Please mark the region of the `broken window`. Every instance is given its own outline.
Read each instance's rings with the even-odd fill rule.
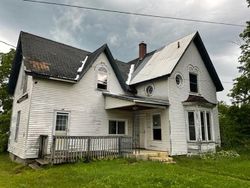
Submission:
[[[107,90],[107,83],[108,73],[106,68],[104,67],[100,67],[99,69],[98,67],[97,80],[97,89],[106,90]]]

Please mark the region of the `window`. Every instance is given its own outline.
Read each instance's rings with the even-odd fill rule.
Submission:
[[[206,136],[208,136],[208,140],[211,141],[212,139],[211,134],[211,130],[210,117],[210,113],[208,112],[206,113],[207,127],[207,131],[208,135]]]
[[[153,115],[153,140],[162,140],[161,127],[161,119],[160,114],[155,114],[157,115]]]
[[[14,137],[15,142],[17,142],[19,130],[20,121],[21,111],[18,111],[17,116],[16,125],[15,138]]]
[[[23,92],[23,95],[27,90],[27,76],[25,72],[23,72],[22,80],[22,84],[21,87],[23,88],[21,88]]]
[[[205,120],[204,116],[205,114],[202,110],[200,113],[201,122],[200,120],[201,126],[201,131],[202,141],[205,141],[206,140],[206,136],[204,135],[206,135],[205,128]]]
[[[111,120],[109,122],[109,134],[125,134],[125,121],[121,121]]]
[[[183,82],[183,79],[181,75],[179,74],[177,74],[175,78],[177,86],[181,86]]]
[[[190,91],[196,93],[198,92],[198,87],[197,78],[197,74],[189,73],[190,87]]]
[[[153,85],[150,85],[146,87],[145,91],[147,96],[152,96],[154,89]]]
[[[195,121],[194,112],[188,112],[188,118],[189,132],[189,140],[194,141],[196,140],[195,124]]]
[[[102,66],[103,67],[99,67],[98,69],[97,78],[97,89],[106,90],[107,90],[107,83],[108,73],[106,68]]]
[[[56,118],[56,126],[55,130],[58,131],[66,131],[66,130],[68,126],[68,118],[69,114],[68,113],[58,112],[57,111]]]

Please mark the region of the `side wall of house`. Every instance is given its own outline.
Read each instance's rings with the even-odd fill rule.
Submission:
[[[179,155],[187,153],[188,146],[187,139],[187,131],[188,131],[186,121],[185,109],[182,103],[183,101],[187,100],[190,93],[189,82],[189,69],[190,65],[196,69],[198,69],[198,86],[199,94],[209,101],[213,103],[217,103],[216,90],[215,86],[212,80],[196,47],[193,41],[182,58],[169,78],[169,89],[170,115],[171,137],[172,151],[172,155]],[[218,118],[218,112],[217,107],[212,109],[213,124],[214,140],[218,145],[220,142],[220,138]],[[177,86],[175,78],[176,74],[181,74],[183,78],[183,83],[181,87]]]
[[[102,91],[96,89],[96,83],[97,79],[96,68],[101,63],[107,67],[108,71],[108,91],[117,94],[123,94],[124,92],[119,83],[105,54],[103,52],[97,59],[96,61],[79,82],[75,84],[42,79],[34,79],[31,105],[31,109],[27,147],[27,158],[36,158],[38,154],[39,144],[39,135],[49,135],[49,144],[50,146],[52,135],[54,134],[55,126],[55,117],[56,111],[60,111],[69,112],[69,126],[67,135],[79,136],[108,135],[108,119],[119,119],[126,120],[127,126],[127,133],[131,135],[131,131],[132,117],[131,113],[122,111],[122,112],[115,110],[105,110],[104,96],[102,95]],[[49,153],[50,148],[48,148]]]
[[[31,76],[27,76],[27,91],[23,93],[23,84],[24,74],[25,74],[24,70],[23,61],[20,69],[16,87],[15,89],[13,103],[11,120],[10,131],[8,150],[9,152],[24,159],[25,158],[25,154],[28,124],[29,114],[30,105],[32,88],[32,78]],[[19,128],[17,132],[17,137],[15,141],[16,132],[17,126],[16,128],[17,122],[17,116],[19,110],[20,112],[20,119]],[[16,102],[19,100],[25,95],[27,95],[28,93],[28,98],[20,102]]]

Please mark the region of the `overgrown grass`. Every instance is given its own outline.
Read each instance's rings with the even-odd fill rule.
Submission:
[[[136,161],[122,159],[97,161],[88,163],[81,163],[52,166],[39,170],[33,170],[27,167],[14,163],[10,161],[7,154],[0,154],[0,186],[5,188],[12,187],[66,187],[124,187],[195,187],[250,187],[250,152],[245,152],[239,155],[241,157],[233,158],[203,159],[196,157],[176,157],[177,164],[164,164],[156,162],[143,161],[135,162]]]

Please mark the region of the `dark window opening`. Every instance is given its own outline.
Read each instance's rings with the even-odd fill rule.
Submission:
[[[201,122],[201,130],[202,136],[201,134],[202,138],[203,141],[206,140],[205,133],[205,127],[204,116],[204,112],[200,112]]]
[[[153,140],[162,140],[161,127],[161,118],[159,114],[155,115],[153,115]]]
[[[189,130],[189,140],[193,140],[192,141],[196,140],[195,124],[194,116],[194,112],[188,112],[188,116]]]
[[[109,134],[125,134],[125,121],[120,121],[110,120],[109,123]]]
[[[198,90],[197,75],[195,74],[189,73],[190,87],[190,91],[193,92],[197,93],[198,91]]]
[[[208,136],[208,140],[211,140],[211,131],[210,118],[210,113],[206,113],[207,118],[206,116],[207,120],[207,126]]]

